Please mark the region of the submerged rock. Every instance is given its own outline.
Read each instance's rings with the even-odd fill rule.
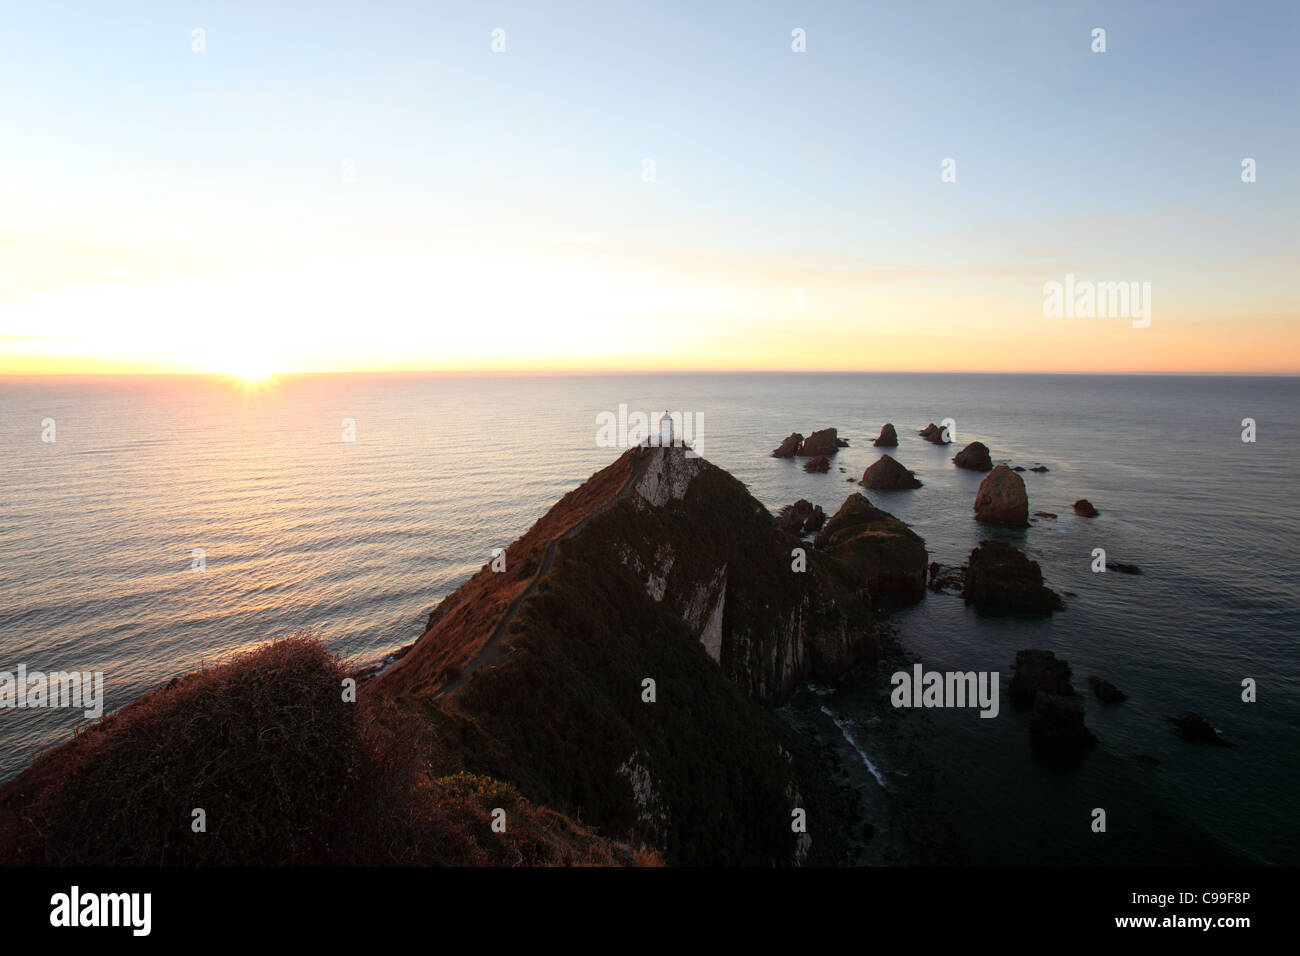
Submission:
[[[811,459],[804,464],[804,470],[809,473],[827,473],[829,470],[829,460],[825,455],[820,455]]]
[[[1104,703],[1120,703],[1128,699],[1128,696],[1111,683],[1094,676],[1089,676],[1088,682],[1096,697]]]
[[[1175,726],[1176,733],[1185,740],[1208,743],[1220,746],[1236,746],[1226,741],[1210,722],[1200,715],[1193,712],[1186,712],[1177,716],[1168,716],[1164,718]]]
[[[937,562],[932,562],[929,567],[929,588],[937,592],[946,592],[960,593],[965,585],[967,570],[965,565],[956,566],[944,565]]]
[[[952,460],[957,467],[970,470],[988,472],[993,468],[988,447],[981,442],[976,441],[969,444],[959,452]]]
[[[1108,560],[1106,564],[1107,571],[1116,571],[1122,573],[1133,575],[1141,574],[1141,569],[1138,565],[1119,562],[1112,562]]]
[[[874,605],[883,602],[914,602],[924,595],[927,572],[927,555],[924,540],[898,518],[875,506],[861,493],[850,494],[816,539],[815,547],[837,561],[866,592],[867,600]]]
[[[1056,519],[1058,516],[1057,514],[1048,512],[1041,511],[1037,511],[1032,514],[1036,517],[1052,519]]]
[[[881,458],[866,469],[860,483],[869,488],[879,490],[898,490],[920,488],[922,484],[911,471],[907,469],[888,454],[884,454]]]
[[[1074,514],[1085,517],[1096,517],[1099,513],[1091,503],[1086,499],[1079,499],[1073,505]]]
[[[898,440],[895,428],[892,423],[886,423],[882,428],[880,434],[873,444],[877,447],[898,447]]]
[[[1049,612],[1061,609],[1063,604],[1059,595],[1043,585],[1040,566],[1011,545],[998,541],[983,541],[970,555],[963,597],[981,610],[993,612],[1025,611],[1030,612]]]
[[[974,505],[976,520],[985,523],[1016,527],[1028,527],[1028,497],[1023,480],[1015,473],[1004,465],[998,465],[980,484]]]
[[[1028,470],[1036,473],[1045,473],[1050,470],[1045,466],[1039,465],[1035,465]]]

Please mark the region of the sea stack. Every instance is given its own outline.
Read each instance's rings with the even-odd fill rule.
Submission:
[[[898,447],[898,440],[895,428],[892,423],[887,423],[882,427],[879,437],[872,443],[877,447]]]
[[[803,442],[803,438],[802,434],[795,432],[782,441],[778,447],[771,452],[771,457],[782,458],[792,458],[797,455]]]
[[[936,444],[948,444],[952,441],[947,435],[945,429],[937,425],[932,422],[918,433],[921,437],[930,442]]]
[[[1096,517],[1099,513],[1091,503],[1086,499],[1079,499],[1073,505],[1074,514],[1085,517]]]
[[[868,488],[878,490],[898,490],[920,488],[922,484],[911,471],[907,469],[889,455],[884,453],[881,458],[866,469],[860,483]]]
[[[1011,469],[1004,465],[999,465],[980,483],[974,506],[977,520],[984,523],[1014,527],[1028,527],[1028,499],[1023,479]]]
[[[969,444],[954,456],[953,461],[957,467],[970,470],[984,472],[992,471],[992,464],[989,449],[982,442],[974,441]]]
[[[833,427],[815,431],[806,438],[797,454],[802,457],[834,456],[840,447],[845,447],[847,442],[839,439],[837,435],[837,429]]]

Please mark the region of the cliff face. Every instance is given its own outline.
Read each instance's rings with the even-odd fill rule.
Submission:
[[[507,605],[500,645],[468,679],[427,666],[427,661],[457,656],[456,645],[484,643],[435,611],[432,627],[399,664],[372,684],[373,695],[415,702],[438,723],[442,737],[457,739],[466,768],[512,781],[529,797],[576,814],[604,832],[665,848],[672,863],[789,863],[797,850],[790,823],[795,797],[788,763],[767,715],[754,702],[778,702],[807,676],[832,676],[876,654],[876,629],[869,612],[834,561],[779,529],[767,510],[731,475],[677,447],[631,450],[606,470],[627,478],[620,483],[599,472],[587,484],[621,489],[560,536],[550,567],[512,614]]]

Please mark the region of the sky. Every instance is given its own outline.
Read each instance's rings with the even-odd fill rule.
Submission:
[[[1300,4],[1289,2],[718,3],[544,2],[5,2],[0,8],[0,373],[213,372],[242,375],[382,369],[566,371],[757,369],[1300,373],[1300,308],[1296,294],[1300,201]],[[1046,284],[1128,282],[1150,290],[1147,315],[1045,314]],[[1243,182],[1243,160],[1254,159],[1255,182]]]

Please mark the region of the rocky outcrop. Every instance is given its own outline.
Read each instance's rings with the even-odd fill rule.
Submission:
[[[1028,499],[1024,483],[1020,476],[1004,465],[999,465],[982,481],[977,492],[974,507],[976,520],[985,523],[1013,527],[1028,527]]]
[[[1049,471],[1048,467],[1041,465],[1037,464],[1028,470],[1035,473],[1045,473]]]
[[[1128,699],[1126,694],[1119,690],[1115,685],[1096,676],[1089,676],[1088,681],[1090,687],[1099,701],[1109,704],[1115,704],[1120,703]]]
[[[804,470],[809,473],[827,473],[829,470],[829,459],[824,455],[820,455],[811,459],[804,464]]]
[[[1034,612],[1045,613],[1061,609],[1063,604],[1059,595],[1044,586],[1040,566],[1013,546],[999,541],[984,541],[970,554],[963,597],[982,611],[997,613],[1016,612]]]
[[[1061,696],[1074,696],[1075,692],[1071,684],[1071,669],[1066,661],[1057,659],[1053,652],[1036,649],[1025,649],[1017,652],[1014,668],[1014,674],[1008,689],[1008,695],[1015,704],[1022,706],[1031,705],[1039,692]]]
[[[792,505],[785,506],[777,515],[777,522],[783,531],[798,536],[817,531],[824,525],[826,516],[822,508],[804,499],[800,499]]]
[[[878,490],[899,490],[921,488],[922,484],[911,471],[907,469],[888,454],[883,454],[881,458],[866,469],[860,483],[868,488]]]
[[[892,423],[886,423],[882,428],[878,437],[873,444],[877,447],[898,447],[898,440],[895,428]]]
[[[1186,712],[1176,716],[1168,716],[1164,719],[1174,724],[1177,735],[1188,741],[1207,743],[1220,746],[1234,746],[1224,739],[1209,721],[1199,714],[1191,712]]]
[[[923,597],[927,576],[927,555],[924,540],[899,519],[875,506],[863,495],[856,493],[849,496],[815,540],[815,547],[844,568],[848,581],[861,588],[868,603],[874,606],[884,603],[911,603]]]
[[[946,433],[944,428],[932,422],[917,433],[925,440],[935,444],[947,444],[951,443],[951,439]]]
[[[961,450],[952,460],[957,467],[976,471],[987,472],[992,470],[992,464],[989,449],[982,442],[974,441]]]
[[[944,565],[938,562],[932,562],[929,567],[929,588],[937,592],[944,592],[959,593],[964,589],[968,568],[964,565],[956,566]]]
[[[838,438],[837,429],[833,427],[815,431],[806,438],[797,454],[801,456],[813,457],[820,456],[830,456],[836,454],[839,448],[847,446],[847,442]]]
[[[778,447],[772,451],[771,457],[782,458],[793,458],[798,454],[804,440],[802,434],[795,432],[782,441]]]
[[[1074,514],[1084,517],[1096,517],[1099,513],[1091,503],[1086,499],[1079,499],[1073,505]]]
[[[1057,659],[1052,652],[1035,649],[1027,649],[1017,652],[1013,676],[1008,689],[1008,695],[1016,706],[1031,708],[1030,737],[1035,747],[1054,754],[1063,755],[1073,754],[1094,742],[1095,738],[1085,727],[1083,706],[1071,684],[1071,671],[1067,662]]]

